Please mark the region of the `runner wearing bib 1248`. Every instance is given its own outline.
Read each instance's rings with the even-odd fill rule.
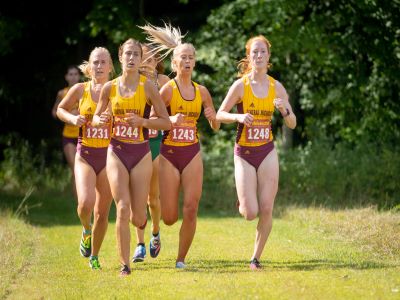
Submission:
[[[238,113],[243,114],[250,113],[254,118],[251,126],[247,126],[241,123],[238,123],[237,130],[236,142],[234,150],[235,154],[243,158],[257,170],[259,166],[267,155],[274,149],[273,139],[271,123],[274,110],[274,105],[273,101],[276,97],[275,86],[275,79],[268,75],[269,85],[268,95],[264,98],[259,98],[255,96],[251,88],[248,76],[243,77],[244,90],[243,97],[239,103],[237,103],[237,109]]]

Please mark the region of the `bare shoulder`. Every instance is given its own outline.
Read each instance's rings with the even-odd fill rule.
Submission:
[[[243,80],[244,79],[240,78],[236,80],[235,80],[231,86],[231,89],[235,91],[242,92],[244,88],[244,85]]]
[[[57,97],[58,99],[62,99],[65,95],[65,89],[62,89],[57,92]]]
[[[166,83],[170,81],[170,78],[167,76],[163,74],[158,74],[158,80],[159,84],[161,87],[165,85]]]
[[[68,93],[70,93],[74,95],[79,95],[83,94],[83,92],[85,88],[85,83],[81,82],[80,83],[76,83],[76,84],[72,86]]]
[[[171,101],[173,90],[172,86],[169,83],[168,85],[169,80],[167,83],[163,85],[159,92],[164,102],[165,102],[168,106],[170,101]]]
[[[168,82],[165,82],[167,83],[163,85],[160,90],[160,94],[165,93],[172,93],[173,88],[172,87],[170,84],[167,84],[172,80],[168,80]]]

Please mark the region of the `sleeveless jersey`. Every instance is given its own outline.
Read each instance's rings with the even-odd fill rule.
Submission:
[[[79,127],[77,126],[65,123],[63,129],[62,135],[67,138],[77,138],[79,135]],[[62,98],[64,98],[67,93],[69,89],[69,87],[67,87],[63,89],[63,94]],[[75,105],[77,106],[72,109],[78,109],[78,105]]]
[[[141,127],[132,127],[123,119],[126,117],[126,113],[134,113],[143,118],[149,118],[151,106],[147,101],[145,93],[144,84],[147,80],[145,76],[140,75],[140,79],[136,90],[132,96],[126,97],[121,96],[119,90],[119,82],[118,78],[112,80],[112,84],[110,94],[110,100],[112,108],[113,118],[113,130],[112,137],[115,139],[125,143],[141,143],[148,139],[148,129]]]
[[[108,147],[111,137],[111,123],[103,126],[91,126],[91,122],[93,118],[93,115],[96,109],[97,105],[92,99],[90,89],[91,85],[89,81],[84,84],[84,92],[82,97],[79,103],[79,114],[85,116],[87,122],[80,128],[79,139],[79,143],[85,146],[95,148],[101,148]]]
[[[176,82],[175,80],[171,80],[167,83],[173,88],[172,99],[167,109],[170,116],[180,113],[185,114],[185,119],[179,126],[173,125],[170,131],[164,131],[163,143],[166,145],[175,146],[186,146],[194,144],[198,142],[197,121],[200,115],[202,107],[202,100],[198,84],[194,82],[192,82],[195,89],[195,98],[192,100],[186,100],[182,97]]]
[[[254,119],[253,124],[249,127],[241,123],[238,124],[237,129],[236,143],[242,146],[259,146],[264,145],[273,140],[271,123],[274,110],[274,106],[273,101],[276,97],[275,84],[275,79],[268,75],[269,84],[268,95],[264,98],[259,98],[254,95],[250,85],[250,81],[248,76],[243,77],[244,91],[242,99],[237,105],[237,111],[241,114],[249,113],[253,115]]]

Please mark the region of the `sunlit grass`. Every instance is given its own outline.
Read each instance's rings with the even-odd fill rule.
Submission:
[[[144,263],[132,265],[133,271],[130,277],[120,278],[115,235],[114,212],[110,216],[111,223],[100,254],[100,260],[103,268],[100,272],[90,270],[87,259],[81,258],[78,251],[81,228],[77,223],[73,205],[61,198],[44,199],[44,209],[32,211],[29,221],[39,226],[25,228],[25,240],[32,252],[23,257],[35,257],[23,272],[18,272],[1,286],[10,299],[82,299],[147,299],[157,297],[163,299],[248,299],[314,299],[397,299],[400,295],[400,259],[398,254],[399,226],[399,214],[377,212],[374,208],[336,211],[313,208],[281,208],[274,221],[274,227],[262,259],[265,268],[260,272],[252,272],[247,265],[252,253],[256,222],[248,222],[239,217],[200,217],[194,242],[187,258],[188,267],[184,270],[175,270],[174,265],[177,251],[180,222],[172,227],[161,226],[162,250],[157,260],[147,257]],[[6,256],[19,252],[8,246],[3,249]],[[2,274],[15,264],[1,265]],[[14,225],[1,226],[8,232],[14,229]],[[132,240],[131,254],[134,249],[134,240]],[[44,222],[40,215],[47,215]],[[41,239],[39,244],[35,239]],[[50,207],[55,213],[51,214]]]

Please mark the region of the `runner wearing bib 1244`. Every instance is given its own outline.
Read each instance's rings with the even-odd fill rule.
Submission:
[[[149,118],[151,108],[151,104],[147,103],[146,97],[144,89],[144,84],[146,80],[146,76],[140,75],[140,80],[134,95],[128,98],[122,97],[119,92],[118,83],[118,79],[113,79],[109,98],[111,103],[114,118],[112,139],[110,145],[111,149],[121,161],[129,172],[150,150],[148,140],[149,137],[147,128],[139,127],[133,127],[127,122],[125,120],[126,113],[134,113],[144,118]]]

